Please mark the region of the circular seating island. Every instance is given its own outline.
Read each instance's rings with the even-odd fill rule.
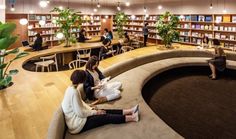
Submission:
[[[163,138],[167,139],[172,138],[184,138],[164,122],[161,118],[156,115],[145,101],[142,96],[141,92],[144,85],[151,79],[157,75],[163,72],[174,68],[190,66],[207,66],[207,61],[212,55],[204,51],[188,50],[170,50],[172,51],[158,52],[152,54],[131,59],[114,65],[104,71],[104,74],[108,76],[108,75],[113,77],[112,81],[121,81],[123,85],[122,98],[116,101],[99,105],[98,107],[107,108],[127,108],[136,104],[140,104],[140,114],[141,118],[140,122],[136,123],[132,123],[123,125],[109,125],[94,129],[81,134],[72,135],[67,132],[64,120],[64,117],[60,107],[55,114],[49,128],[48,134],[48,138],[53,139],[59,139],[66,138],[64,139],[95,138],[102,138],[107,139],[111,137],[111,136],[116,139],[121,138]],[[236,69],[235,54],[233,53],[227,53],[227,68],[232,69]]]

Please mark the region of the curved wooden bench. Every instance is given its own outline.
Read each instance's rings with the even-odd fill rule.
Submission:
[[[154,138],[182,138],[182,137],[162,121],[151,109],[145,102],[142,96],[141,92],[142,88],[147,81],[158,74],[164,71],[174,68],[185,66],[200,66],[207,65],[206,59],[209,59],[210,54],[202,51],[166,51],[168,52],[157,53],[153,54],[132,59],[115,65],[105,70],[104,73],[113,77],[112,81],[121,81],[123,84],[123,90],[121,99],[114,102],[104,104],[97,106],[103,108],[127,108],[132,106],[136,104],[140,104],[141,114],[141,121],[137,123],[133,123],[118,125],[109,125],[94,129],[81,134],[72,135],[67,132],[66,131],[63,113],[60,107],[54,116],[49,128],[48,133],[48,139],[60,139],[64,138],[68,139],[89,138],[102,138],[106,139],[115,138]],[[231,58],[231,60],[227,63],[229,68],[233,68],[236,69],[236,62],[230,61],[235,59],[235,57],[232,53],[227,59]]]

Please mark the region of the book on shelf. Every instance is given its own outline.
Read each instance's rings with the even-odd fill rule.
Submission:
[[[208,15],[210,16],[206,15],[208,16],[205,16],[205,21],[208,22],[212,22],[212,16]]]
[[[204,22],[205,20],[205,16],[199,15],[198,21],[200,22]]]
[[[236,23],[236,16],[232,16],[232,22],[235,23]]]
[[[229,15],[224,15],[223,18],[223,22],[231,22],[231,16]]]
[[[218,31],[219,30],[219,26],[214,26],[214,30]]]
[[[187,21],[191,21],[191,16],[189,15],[187,15],[185,20]]]
[[[202,40],[201,39],[197,39],[197,42],[195,42],[199,45],[203,44],[202,43]]]
[[[191,21],[195,21],[194,22],[198,21],[198,15],[192,15],[191,17]]]
[[[201,25],[197,24],[196,27],[196,29],[201,29]]]
[[[215,37],[216,39],[220,39],[220,33],[215,33]]]
[[[222,22],[222,16],[216,16],[216,20],[215,21],[219,23],[220,22]]]
[[[235,35],[230,35],[230,40],[235,40]]]
[[[36,20],[36,15],[29,14],[29,20]]]

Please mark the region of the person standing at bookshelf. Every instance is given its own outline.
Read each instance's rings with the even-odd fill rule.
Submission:
[[[143,28],[144,42],[144,46],[146,46],[147,41],[148,37],[148,33],[149,33],[148,29],[147,25],[148,27],[148,23],[145,23]]]

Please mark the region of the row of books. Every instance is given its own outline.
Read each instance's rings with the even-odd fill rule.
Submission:
[[[214,26],[214,30],[217,31],[231,31],[236,32],[236,27],[232,27],[222,26]]]
[[[89,22],[85,22],[81,24],[84,26],[95,25],[101,25],[101,22],[92,22],[94,23]]]
[[[51,23],[47,23],[44,25],[40,25],[39,23],[36,23],[28,25],[31,26],[34,28],[48,27],[59,27],[59,25]]]
[[[192,29],[197,29],[208,30],[212,30],[213,28],[213,26],[211,25],[204,25],[196,24],[192,24],[191,28],[192,26]]]
[[[56,30],[43,30],[39,33],[42,35],[49,35],[54,34],[58,31]],[[35,36],[37,32],[38,33],[39,32],[35,31],[29,30],[28,32],[28,36]]]
[[[228,40],[232,40],[232,41],[236,40],[235,37],[236,39],[236,35],[227,35],[219,33],[215,33],[215,38],[218,39]]]
[[[182,21],[187,21],[191,22],[189,21],[196,22],[212,22],[213,20],[213,16],[211,15],[187,15],[183,16],[178,16],[181,22]],[[233,16],[229,15],[216,15],[215,18],[215,22],[227,22],[227,23],[229,22],[236,23],[236,16],[232,15]]]
[[[53,40],[57,40],[56,36],[42,36],[43,42],[45,42]],[[31,43],[35,41],[36,37],[30,37],[29,39],[29,43],[30,41]]]

